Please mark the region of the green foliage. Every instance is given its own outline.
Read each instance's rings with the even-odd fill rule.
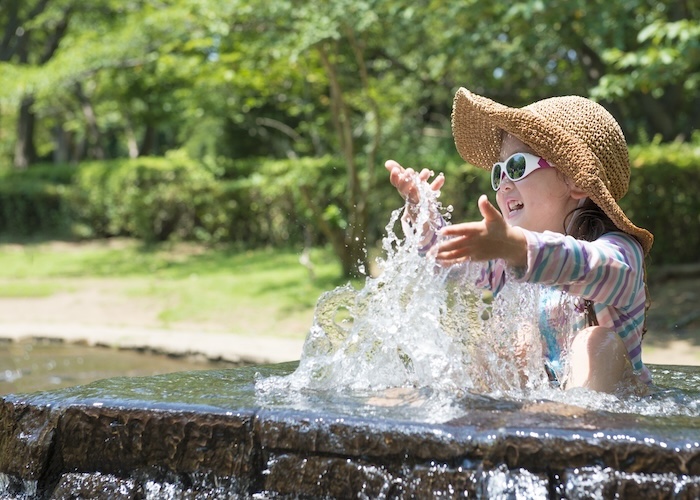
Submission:
[[[364,258],[360,247],[381,233],[385,200],[395,200],[383,183],[381,159],[392,156],[407,164],[427,159],[427,165],[450,174],[444,197],[454,199],[455,218],[476,216],[473,200],[482,181],[442,151],[439,159],[429,159],[441,147],[451,151],[450,110],[455,89],[461,85],[509,105],[520,106],[551,95],[580,94],[604,101],[633,143],[660,134],[665,141],[691,137],[697,120],[700,45],[697,2],[575,0],[461,1],[434,0],[407,5],[397,0],[331,0],[317,3],[289,0],[171,0],[155,4],[142,0],[25,0],[0,10],[0,110],[0,160],[32,168],[39,158],[79,163],[85,160],[159,155],[179,149],[208,167],[176,174],[171,187],[154,186],[144,197],[133,194],[161,175],[153,164],[141,170],[118,166],[104,180],[99,172],[92,173],[98,193],[88,193],[92,181],[84,181],[82,191],[69,190],[76,200],[68,226],[79,224],[85,234],[134,234],[145,239],[192,238],[204,241],[239,241],[251,244],[302,240],[330,240],[346,271]],[[256,172],[230,174],[230,161],[255,157],[286,158],[276,165],[261,162]],[[337,170],[298,167],[307,157],[344,158]],[[33,210],[27,200],[52,196],[50,192],[28,192],[11,212]],[[188,184],[186,195],[178,186]]]
[[[22,172],[8,169],[0,172],[0,230],[6,233],[23,236],[39,233],[47,235],[56,235],[64,233],[69,230],[68,216],[69,206],[66,199],[67,187],[72,181],[75,170],[72,166],[63,165],[55,166],[38,167],[28,172]]]
[[[248,212],[246,216],[255,221],[260,235],[268,242],[278,242],[286,241],[320,243],[323,239],[314,220],[314,210],[321,206],[327,215],[327,223],[340,227],[347,224],[347,208],[343,202],[347,182],[344,176],[344,166],[339,160],[328,157],[322,158],[304,158],[292,160],[260,160],[256,170],[246,179],[249,189],[250,203],[247,208]]]
[[[71,195],[71,205],[75,212],[75,220],[91,229],[95,236],[108,236],[131,235],[148,242],[172,239],[191,239],[202,232],[201,213],[208,210],[214,179],[213,175],[200,164],[182,155],[171,155],[165,158],[145,157],[134,160],[118,160],[85,163],[80,166]]]
[[[632,90],[640,90],[645,93],[651,93],[657,98],[663,96],[669,85],[681,85],[684,90],[692,92],[697,90],[700,83],[700,19],[684,19],[677,21],[669,21],[663,18],[655,18],[637,34],[638,47],[633,51],[625,51],[615,47],[610,48],[604,52],[604,58],[611,63],[613,71],[604,76],[596,93],[602,96],[610,96],[623,97]]]
[[[10,158],[18,104],[29,94],[34,100],[37,149],[46,157],[57,148],[57,129],[68,135],[76,161],[84,157],[123,157],[137,149],[151,155],[183,147],[196,159],[210,154],[237,158],[262,155],[279,157],[341,155],[336,127],[338,97],[348,108],[356,154],[365,154],[377,143],[393,151],[424,141],[426,132],[449,132],[450,102],[456,86],[464,85],[509,104],[521,105],[545,96],[574,93],[593,96],[610,104],[631,138],[661,132],[666,140],[690,135],[697,100],[700,15],[696,2],[574,0],[495,2],[433,0],[408,6],[395,0],[304,2],[289,0],[173,0],[156,5],[142,1],[25,0],[0,11],[0,28],[6,28],[7,50],[0,53],[0,119],[7,119],[6,134],[0,137],[0,155]],[[45,61],[42,57],[50,40],[60,35],[54,54]],[[89,104],[94,124],[84,112]],[[20,55],[19,47],[27,50],[26,61]],[[65,33],[55,32],[65,22]],[[146,141],[156,133],[159,141]],[[12,25],[16,17],[22,29]]]
[[[28,235],[36,231],[51,234],[60,233],[62,228],[62,219],[61,215],[64,211],[62,195],[63,191],[60,187],[45,183],[14,181],[0,185],[0,226],[8,232],[21,235]]]
[[[696,143],[673,143],[665,145],[656,145],[638,146],[631,148],[632,175],[628,193],[619,204],[634,223],[652,232],[655,237],[649,260],[650,265],[697,262],[700,245],[700,198],[697,194],[700,190],[700,144]]]
[[[146,242],[188,240],[209,243],[230,242],[249,247],[323,242],[317,228],[313,227],[311,209],[322,205],[335,214],[331,224],[347,224],[347,208],[342,203],[345,187],[342,164],[330,157],[292,160],[271,160],[257,159],[222,162],[217,168],[191,159],[179,152],[165,157],[144,157],[136,159],[85,162],[76,167],[39,166],[24,172],[8,170],[0,180],[0,231],[17,236],[43,234],[89,238],[98,237],[133,236]]]

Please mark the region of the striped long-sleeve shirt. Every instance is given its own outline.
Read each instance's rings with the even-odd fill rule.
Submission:
[[[547,285],[593,302],[599,325],[614,330],[623,341],[634,371],[644,383],[651,383],[651,375],[642,361],[641,343],[645,317],[646,295],[644,280],[644,259],[642,247],[633,237],[621,232],[609,232],[591,243],[558,233],[548,232],[539,233],[523,230],[527,240],[527,264],[525,268],[513,270],[507,275],[518,281]],[[491,261],[485,268],[485,280],[496,295],[506,281],[506,267],[502,261]]]

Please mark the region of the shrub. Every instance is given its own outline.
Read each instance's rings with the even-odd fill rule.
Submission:
[[[70,230],[69,206],[66,201],[66,193],[75,173],[76,169],[69,165],[41,165],[25,171],[7,169],[0,173],[0,230],[6,233],[23,236],[29,236],[39,233],[51,235],[60,235]]]
[[[146,157],[130,160],[115,160],[82,164],[78,170],[70,197],[74,221],[91,229],[95,236],[130,235],[150,242],[171,239],[192,239],[201,232],[200,221],[202,213],[209,208],[208,204],[215,180],[212,174],[199,164],[181,155],[171,155],[164,158]]]
[[[700,143],[672,143],[661,145],[635,146],[631,148],[632,175],[628,193],[620,202],[621,207],[634,223],[652,232],[655,237],[649,260],[650,265],[696,262],[700,260],[700,196]]]
[[[58,235],[66,232],[68,220],[65,216],[66,208],[64,196],[64,186],[56,185],[46,182],[25,181],[17,179],[9,179],[0,183],[0,226],[4,232],[21,236],[28,236],[40,233],[52,235]]]
[[[277,160],[255,159],[198,162],[178,152],[164,157],[82,163],[78,166],[35,166],[26,171],[0,171],[0,231],[17,235],[54,234],[61,233],[93,237],[124,235],[151,241],[171,239],[237,243],[242,246],[320,244],[325,242],[317,221],[342,229],[349,221],[345,197],[347,186],[344,163],[332,157]],[[635,146],[631,148],[632,175],[628,195],[619,202],[633,222],[651,231],[656,237],[649,261],[653,265],[699,261],[700,240],[700,198],[696,194],[700,189],[700,145],[695,143]],[[494,199],[487,172],[472,166],[449,162],[438,168],[446,173],[448,181],[443,189],[442,202],[453,205],[455,221],[480,219],[476,201],[483,192]],[[380,240],[391,210],[401,206],[401,199],[389,183],[384,168],[376,172],[375,187],[368,197],[370,220],[368,241]]]

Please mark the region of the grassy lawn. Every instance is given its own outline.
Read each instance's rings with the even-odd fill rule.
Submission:
[[[56,242],[33,244],[0,244],[0,300],[11,298],[43,298],[58,293],[76,293],[87,287],[109,287],[110,292],[137,302],[153,304],[158,308],[158,317],[164,327],[185,323],[192,326],[200,323],[219,324],[225,330],[276,335],[304,335],[311,323],[314,305],[321,294],[345,282],[340,276],[340,267],[329,249],[312,249],[313,275],[299,263],[299,252],[292,249],[265,249],[250,251],[235,251],[229,248],[212,249],[190,244],[167,244],[144,246],[130,239],[72,244]]]

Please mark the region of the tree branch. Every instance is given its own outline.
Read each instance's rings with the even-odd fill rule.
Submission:
[[[270,118],[260,117],[256,119],[256,124],[267,127],[275,129],[283,133],[289,137],[296,142],[302,140],[301,135],[296,132],[293,128],[280,121]]]
[[[50,34],[45,44],[43,53],[40,58],[40,64],[44,64],[51,59],[57,49],[62,38],[67,30],[72,12],[72,8],[69,8],[64,11],[64,15],[56,25],[55,29]]]

